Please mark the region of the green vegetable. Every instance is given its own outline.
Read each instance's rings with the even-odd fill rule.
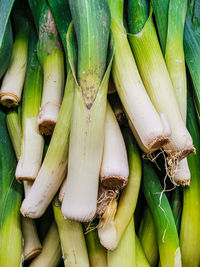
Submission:
[[[14,173],[16,166],[16,160],[10,139],[7,131],[6,124],[6,115],[1,108],[0,113],[0,177],[0,266],[14,267],[13,266],[19,267],[21,262],[22,254],[22,237],[20,221],[20,213],[19,209],[21,204],[22,196],[22,186],[16,181]]]

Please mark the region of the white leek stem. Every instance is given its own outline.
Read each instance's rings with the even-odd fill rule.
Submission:
[[[24,131],[22,139],[21,151],[21,155],[17,166],[15,175],[18,180],[29,180],[34,181],[39,171],[41,164],[43,152],[44,143],[44,139],[39,132],[38,129],[36,121],[36,117],[28,118],[28,116],[25,120]]]
[[[37,121],[39,128],[40,133],[48,135],[52,134],[57,120],[58,116],[63,95],[64,83],[64,59],[63,52],[59,49],[53,53],[47,56],[44,61],[43,72],[44,72],[43,89],[43,93],[41,106]]]
[[[29,266],[30,267],[54,267],[58,266],[61,259],[62,254],[61,253],[61,249],[59,235],[55,221],[54,221],[51,226],[43,243],[42,246],[43,247],[40,255],[39,255],[33,260]]]
[[[105,122],[105,132],[104,143],[103,158],[100,172],[100,176],[101,182],[104,186],[112,188],[116,188],[121,189],[127,184],[128,180],[129,170],[127,154],[125,145],[123,137],[121,131],[111,107],[109,103],[107,103],[106,115]]]
[[[142,81],[139,74],[135,61],[124,29],[120,28],[118,24],[112,19],[111,29],[114,39],[115,49],[115,53],[113,61],[112,72],[116,87],[126,113],[132,125],[131,129],[132,129],[135,136],[138,142],[141,147],[146,153],[150,153],[160,148],[169,141],[169,137],[171,133],[167,120],[163,114],[159,114],[154,107],[145,89]]]
[[[61,184],[63,180],[66,175],[67,169],[68,151],[69,135],[72,107],[74,91],[74,79],[70,70],[68,76],[66,86],[65,93],[59,114],[58,120],[47,152],[45,158],[38,174],[29,194],[24,200],[21,207],[21,211],[23,215],[32,218],[38,218],[43,214],[55,195]]]
[[[69,150],[69,161],[65,195],[62,204],[62,212],[64,217],[72,220],[83,221],[90,221],[93,217],[95,215],[98,189],[99,175],[100,168],[103,150],[104,132],[104,124],[106,108],[106,94],[107,90],[103,92],[99,92],[95,101],[89,110],[82,99],[82,94],[77,87],[75,90],[75,96],[73,108],[73,112],[71,126]],[[76,166],[78,161],[78,167]]]
[[[179,184],[183,186],[189,185],[190,183],[190,176],[191,176],[187,160],[187,158],[185,158],[180,161],[179,162],[176,170],[173,171],[176,173],[169,173],[170,176],[174,178],[172,179],[176,182],[175,183]]]
[[[10,65],[3,79],[0,92],[1,101],[2,105],[9,107],[18,105],[21,99],[21,95],[25,78],[26,68],[27,64],[28,44],[28,37],[23,35],[22,37],[19,33],[19,35],[17,35],[13,46],[13,51]]]

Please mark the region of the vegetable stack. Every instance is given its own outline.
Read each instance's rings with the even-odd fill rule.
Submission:
[[[200,146],[199,110],[200,82],[200,0],[194,0],[8,0],[0,0],[0,267],[57,267],[69,266],[92,267],[134,267],[138,266],[167,267],[200,267],[200,184],[199,180]]]

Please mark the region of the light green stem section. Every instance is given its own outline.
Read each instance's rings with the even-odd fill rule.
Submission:
[[[183,208],[181,221],[180,238],[180,244],[181,248],[182,258],[183,267],[194,267],[199,266],[200,262],[200,255],[199,251],[200,245],[200,230],[199,226],[200,218],[200,179],[199,181],[200,173],[199,169],[200,147],[200,138],[197,115],[196,114],[193,101],[191,94],[188,89],[188,105],[187,122],[188,128],[193,138],[196,149],[196,155],[193,155],[188,158],[188,162],[191,173],[191,183],[189,187],[183,189]]]
[[[42,249],[41,254],[34,259],[29,266],[30,267],[37,267],[41,266],[46,267],[57,267],[59,264],[61,260],[61,255],[62,257],[60,242],[59,235],[55,221],[52,224],[42,245],[43,248]]]
[[[183,46],[183,35],[185,20],[187,5],[187,0],[171,0],[169,4],[168,19],[168,26],[166,46],[165,55],[165,60],[167,67],[174,89],[181,114],[184,121],[186,124],[187,102],[187,90],[186,77],[185,60]]]
[[[138,234],[139,239],[142,247],[150,266],[154,267],[157,266],[159,253],[158,248],[156,237],[156,232],[154,224],[153,219],[151,212],[148,207],[146,207],[140,226]]]
[[[128,226],[122,237],[122,238],[117,248],[113,251],[108,251],[107,253],[107,257],[108,267],[125,267],[136,266],[136,257],[135,238],[135,233],[134,222],[133,217],[130,221]]]
[[[86,241],[88,252],[88,253],[90,264],[91,267],[107,267],[107,252],[105,248],[100,244],[97,231],[96,229],[85,234]],[[86,231],[86,226],[85,229]]]
[[[71,221],[67,219],[65,220],[61,212],[60,202],[56,199],[53,206],[54,214],[59,233],[59,235],[61,242],[62,254],[65,266],[76,267],[74,266],[88,267],[90,266],[85,239],[81,223],[73,221]]]
[[[149,267],[154,265],[150,265],[146,257],[142,247],[139,240],[137,236],[135,234],[135,238],[136,254],[136,266],[139,267]]]
[[[68,74],[64,96],[56,126],[48,149],[42,165],[38,174],[37,178],[32,187],[30,192],[23,202],[22,205],[21,210],[26,216],[34,218],[40,217],[43,214],[59,188],[66,174],[67,168],[68,151],[69,139],[69,134],[71,122],[71,117],[73,100],[74,92],[74,80],[71,70]]]

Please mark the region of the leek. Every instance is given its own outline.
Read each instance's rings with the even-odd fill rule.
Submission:
[[[127,227],[117,248],[113,251],[108,251],[107,254],[107,261],[108,267],[121,267],[121,266],[125,267],[136,266],[136,258],[135,239],[135,233],[134,222],[133,217],[132,217]]]
[[[69,266],[71,267],[75,266],[88,267],[90,266],[85,239],[81,223],[68,220],[63,218],[59,201],[56,199],[54,202],[53,207],[55,219],[58,228],[60,240],[61,240],[62,255],[64,262],[65,267]]]
[[[123,138],[121,131],[114,114],[111,107],[109,103],[107,103],[105,122],[105,134],[104,141],[103,156],[100,173],[100,180],[102,185],[106,187],[112,188],[121,189],[127,184],[128,180],[129,171],[127,155],[125,144]]]
[[[41,68],[37,59],[36,50],[36,45],[37,41],[36,37],[34,33],[34,29],[32,27],[30,36],[29,57],[26,76],[22,107],[22,133],[21,148],[21,152],[16,171],[15,175],[18,180],[27,180],[34,181],[37,175],[41,165],[43,149],[44,147],[44,139],[40,134],[38,130],[37,123],[37,116],[38,116],[41,99],[42,91],[42,75]]]
[[[20,266],[22,258],[22,236],[20,220],[20,214],[19,210],[22,198],[22,188],[20,184],[16,180],[14,174],[15,169],[16,165],[16,161],[14,153],[10,139],[7,131],[6,124],[6,114],[0,109],[0,161],[1,159],[0,168],[0,266],[12,267],[15,266]]]
[[[150,100],[149,96],[148,96],[144,87],[138,71],[136,65],[129,43],[127,39],[127,35],[123,23],[123,8],[124,0],[108,0],[111,12],[111,30],[114,39],[115,53],[112,68],[112,74],[116,87],[118,93],[128,118],[132,130],[140,146],[146,153],[150,153],[160,148],[169,141],[170,131],[169,125],[164,114],[158,114]]]
[[[104,128],[104,124],[106,109],[106,99],[108,82],[113,54],[112,40],[110,44],[110,53],[108,53],[108,47],[110,24],[110,15],[109,8],[105,0],[94,0],[90,1],[86,0],[77,0],[73,1],[69,1],[78,45],[77,68],[76,73],[76,65],[73,59],[69,57],[70,65],[73,71],[75,83],[75,92],[70,133],[69,154],[69,160],[66,187],[64,198],[62,204],[62,212],[64,217],[72,220],[83,221],[88,221],[92,219],[95,214],[98,190],[98,186],[99,174],[103,150]],[[70,46],[75,46],[72,35]],[[77,168],[77,161],[79,162],[79,168]],[[72,48],[68,46],[68,52]],[[106,61],[109,64],[106,66]]]
[[[24,241],[23,252],[24,259],[25,261],[30,259],[34,257],[40,253],[42,248],[41,245],[40,241],[38,237],[36,226],[34,221],[28,218],[22,217],[22,232]],[[18,116],[16,109],[10,109],[6,117],[6,122],[8,130],[13,146],[17,159],[19,159],[20,155],[21,141],[21,131]],[[28,194],[32,185],[32,182],[30,182],[24,181],[24,186],[25,196]]]
[[[181,220],[180,238],[180,242],[182,257],[182,263],[183,267],[198,266],[200,265],[200,256],[199,252],[200,242],[200,230],[199,226],[200,216],[200,192],[199,169],[200,143],[200,139],[198,123],[197,117],[191,95],[190,95],[188,91],[188,103],[187,122],[188,128],[193,138],[196,149],[196,155],[193,155],[188,158],[188,162],[191,173],[191,183],[189,187],[183,189],[183,208]]]
[[[165,60],[166,64],[173,86],[179,108],[182,118],[186,124],[187,102],[187,90],[186,77],[185,60],[183,48],[183,35],[185,20],[187,5],[187,0],[181,1],[171,0],[169,4],[168,19],[168,27],[166,45],[165,56]],[[178,166],[174,173],[170,174],[172,175],[175,183],[183,185],[189,185],[190,181],[190,173],[187,162],[187,159],[183,159],[178,165]]]
[[[179,243],[178,235],[176,227],[170,205],[165,194],[162,190],[162,188],[156,173],[150,164],[150,163],[143,162],[143,191],[148,205],[152,213],[156,231],[156,235],[159,249],[160,261],[162,267],[166,267],[181,266],[181,255]]]
[[[20,102],[25,76],[27,63],[28,47],[28,43],[29,23],[25,15],[18,3],[18,5],[15,6],[13,15],[14,19],[15,33],[15,39],[13,47],[12,56],[10,64],[3,79],[0,91],[0,96],[2,105],[9,107],[16,106]]]
[[[60,241],[58,232],[55,221],[53,222],[43,243],[42,246],[43,247],[41,253],[33,260],[29,266],[30,267],[40,267],[38,266],[47,267],[57,267],[61,261],[61,252]]]
[[[29,2],[35,21],[38,30],[39,38],[37,46],[37,53],[39,61],[43,69],[44,76],[43,83],[43,88],[42,101],[40,110],[37,121],[40,133],[48,135],[52,134],[57,120],[63,95],[64,85],[64,58],[62,48],[56,26],[53,16],[51,12],[50,8],[45,0],[38,1],[36,0],[29,0]]]
[[[124,131],[124,135],[127,149],[129,164],[129,173],[128,184],[122,192],[120,198],[117,210],[116,212],[117,203],[115,198],[112,199],[100,221],[98,228],[98,233],[101,244],[105,247],[110,250],[114,250],[118,245],[133,215],[136,205],[140,186],[141,178],[141,163],[139,153],[134,140],[129,130],[128,129]]]
[[[158,250],[158,246],[156,238],[156,232],[153,219],[151,212],[148,207],[146,207],[139,229],[138,234],[139,240],[143,249],[145,255],[150,265],[150,266],[154,267],[157,266],[159,253]]]
[[[135,34],[129,34],[129,38],[140,73],[147,91],[152,101],[152,102],[159,112],[163,113],[167,118],[169,122],[172,131],[169,144],[164,146],[164,148],[168,154],[168,163],[172,166],[178,160],[180,160],[189,155],[196,152],[193,145],[192,139],[187,129],[181,116],[174,92],[173,86],[168,73],[160,47],[157,36],[155,28],[153,22],[152,15],[150,11],[150,15],[143,28],[139,33]]]
[[[41,167],[34,183],[28,195],[24,200],[21,207],[21,211],[23,215],[32,218],[38,218],[43,214],[55,195],[62,182],[63,181],[67,171],[68,148],[69,140],[69,135],[71,115],[71,107],[73,102],[74,88],[74,80],[71,71],[68,74],[65,90],[65,92],[58,119],[47,152]]]
[[[182,208],[182,192],[181,188],[177,188],[173,191],[171,201],[171,207],[174,217],[174,219],[178,233],[179,233],[181,220]]]

